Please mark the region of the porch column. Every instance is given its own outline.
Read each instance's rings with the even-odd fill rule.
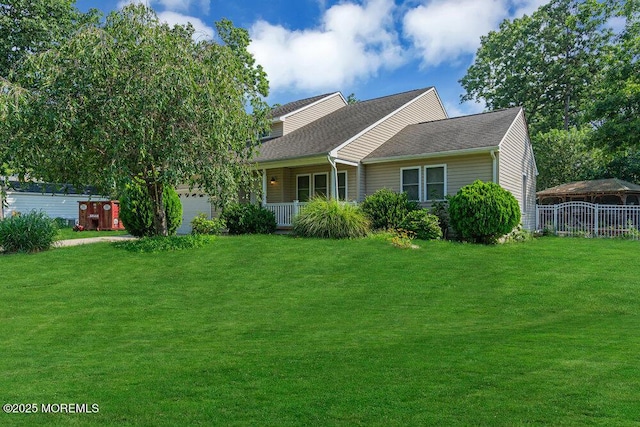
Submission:
[[[266,169],[262,169],[262,206],[266,206],[267,202],[267,178]]]

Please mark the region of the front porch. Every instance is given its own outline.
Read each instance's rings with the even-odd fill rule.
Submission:
[[[322,163],[315,162],[308,164],[281,164],[261,168],[262,182],[262,206],[275,213],[278,228],[291,228],[293,219],[307,203],[309,199],[315,196],[327,197],[344,201],[358,201],[360,170],[360,166],[356,163],[340,161],[334,159],[324,158]]]

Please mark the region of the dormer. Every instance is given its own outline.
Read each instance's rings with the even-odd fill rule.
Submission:
[[[346,100],[340,92],[336,92],[312,97],[292,102],[279,106],[273,108],[271,112],[272,119],[271,132],[267,138],[271,139],[285,135],[339,109],[344,107],[348,104]]]

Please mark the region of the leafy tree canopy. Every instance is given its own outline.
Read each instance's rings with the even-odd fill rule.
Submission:
[[[499,30],[482,37],[475,61],[460,82],[467,93],[461,97],[463,101],[472,100],[486,103],[489,110],[511,107],[518,105],[524,106],[532,133],[579,126],[584,123],[583,112],[586,104],[591,101],[605,56],[613,39],[613,32],[607,25],[620,0],[553,0],[529,16],[501,23]]]
[[[108,16],[104,25],[86,27],[52,49],[29,57],[10,77],[28,92],[16,114],[10,114],[11,132],[10,144],[20,171],[29,171],[32,177],[54,182],[68,182],[78,186],[90,184],[111,192],[138,178],[144,181],[154,205],[154,223],[157,234],[167,235],[167,227],[162,198],[163,187],[184,184],[202,187],[218,205],[252,183],[253,178],[249,161],[254,154],[259,135],[268,129],[268,106],[263,99],[268,93],[266,74],[246,49],[250,41],[247,32],[224,20],[217,23],[218,42],[192,40],[194,29],[190,25],[173,27],[160,23],[155,13],[142,5],[131,5]]]

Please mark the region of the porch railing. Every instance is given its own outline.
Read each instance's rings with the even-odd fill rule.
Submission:
[[[291,203],[268,203],[264,205],[265,208],[275,213],[277,224],[280,227],[288,227],[292,226],[292,220],[300,211],[307,203],[295,201]]]
[[[541,230],[547,230],[558,235],[574,235],[592,237],[623,237],[635,239],[640,239],[640,206],[620,205],[602,205],[583,202],[569,202],[556,205],[536,205],[537,219],[536,229]]]

